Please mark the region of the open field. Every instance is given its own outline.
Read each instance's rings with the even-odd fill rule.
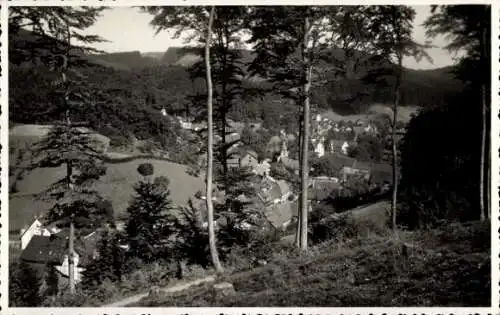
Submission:
[[[204,190],[204,186],[203,178],[190,176],[185,172],[186,168],[182,165],[166,161],[140,158],[129,162],[114,164],[108,164],[106,175],[103,176],[96,188],[101,192],[102,196],[111,200],[115,211],[115,217],[119,217],[126,212],[126,209],[133,193],[133,185],[141,179],[141,175],[137,172],[137,167],[142,163],[150,163],[154,166],[155,176],[167,176],[170,181],[170,191],[172,200],[175,204],[182,205],[186,204],[189,198],[193,196],[198,190]],[[36,200],[33,195],[42,191],[47,188],[50,184],[63,177],[65,172],[64,168],[49,168],[37,169],[25,176],[22,180],[18,181],[17,187],[19,192],[15,194],[11,194],[9,199],[9,230],[13,231],[20,228],[31,220],[34,215],[38,215],[49,208],[52,203]]]
[[[103,197],[110,199],[113,205],[116,217],[121,217],[125,212],[133,193],[133,185],[142,178],[136,168],[142,163],[150,163],[154,166],[155,176],[167,176],[170,181],[170,189],[172,201],[176,204],[183,205],[199,190],[204,190],[205,186],[202,177],[194,177],[187,174],[185,166],[164,160],[159,160],[139,157],[130,161],[130,155],[118,153],[108,152],[108,159],[125,159],[127,162],[119,163],[114,162],[108,164],[106,175],[102,177],[96,187]],[[64,177],[65,173],[65,167],[45,168],[36,169],[16,181],[17,193],[11,193],[9,197],[9,231],[16,231],[32,220],[34,216],[39,215],[51,207],[52,203],[35,199],[34,195],[40,193],[51,184]],[[50,126],[36,125],[17,125],[9,130],[9,138],[10,164],[12,168],[16,163],[16,156],[18,149],[23,148],[29,150],[31,144],[37,141],[48,132]],[[9,180],[11,185],[14,181],[15,177],[13,173]]]
[[[310,307],[399,306],[488,306],[490,302],[491,271],[490,258],[490,222],[474,222],[463,225],[454,223],[435,230],[415,232],[400,232],[398,236],[382,237],[373,235],[365,238],[358,238],[342,243],[327,242],[310,249],[309,254],[295,255],[279,254],[268,265],[245,272],[234,274],[219,280],[232,282],[236,291],[234,295],[217,300],[210,283],[173,294],[166,294],[159,298],[148,297],[131,306],[206,307],[273,307],[296,306]]]

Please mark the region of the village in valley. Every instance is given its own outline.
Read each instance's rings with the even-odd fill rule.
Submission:
[[[41,16],[38,7],[11,7],[9,13],[9,269],[10,306],[266,306],[483,306],[490,300],[489,192],[489,141],[480,148],[478,139],[455,142],[464,135],[487,133],[476,114],[483,105],[474,88],[490,83],[480,82],[470,88],[453,73],[458,64],[427,70],[405,68],[393,58],[402,55],[373,33],[383,32],[367,21],[414,24],[415,8],[407,6],[332,6],[329,10],[313,6],[303,11],[290,7],[204,7],[85,8],[63,7],[69,20],[90,19],[95,23],[113,9],[149,18],[151,31],[194,29],[200,46],[172,47],[162,52],[103,52],[93,48],[92,35],[78,47],[70,39],[72,35],[83,40],[89,34],[82,25],[65,35],[54,11]],[[298,20],[308,23],[324,15],[329,17],[329,32],[340,35],[322,50],[300,51],[286,35]],[[488,25],[467,25],[469,13],[479,20],[490,19],[489,11],[478,5],[452,16],[471,30],[470,41],[476,41]],[[431,37],[455,6],[438,6],[439,15],[425,6],[426,27]],[[265,46],[269,38],[279,38],[289,45],[286,55]],[[429,280],[421,274],[428,272],[442,292],[435,297],[425,289]],[[253,49],[241,49],[239,31],[251,34],[246,41]],[[283,29],[270,30],[273,15],[283,20]],[[411,26],[405,35],[424,55],[427,48],[412,41]],[[402,22],[383,19],[391,12],[401,15]],[[460,295],[470,281],[475,285],[467,297]],[[466,132],[460,123],[477,118]],[[477,102],[477,107],[454,106],[461,102]],[[463,60],[476,53],[472,48],[465,48]],[[47,29],[38,24],[42,18],[54,24]],[[364,34],[358,39],[349,26]],[[372,294],[392,287],[386,295]],[[484,170],[479,179],[479,159]],[[206,32],[214,37],[207,45]],[[21,26],[31,20],[33,28]]]

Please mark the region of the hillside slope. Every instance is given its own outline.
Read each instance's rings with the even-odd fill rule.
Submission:
[[[206,284],[177,293],[158,297],[148,297],[131,306],[152,307],[338,307],[414,307],[431,306],[462,307],[466,306],[485,307],[489,306],[491,297],[490,222],[473,222],[465,225],[453,224],[434,230],[400,234],[400,240],[372,235],[366,238],[360,238],[344,242],[343,244],[325,243],[310,249],[308,254],[303,255],[276,253],[275,258],[266,266],[228,276],[219,281],[230,281],[233,285],[237,294],[223,298],[217,298],[213,291],[212,285]],[[407,250],[402,250],[405,243]]]
[[[204,190],[205,186],[202,178],[190,176],[186,172],[186,166],[166,161],[140,158],[129,162],[113,164],[108,164],[106,173],[95,187],[104,197],[111,200],[114,210],[115,217],[119,218],[126,214],[126,208],[133,195],[133,185],[142,179],[136,168],[142,163],[151,163],[154,168],[155,176],[166,176],[170,181],[170,194],[172,202],[178,205],[186,205],[189,198],[193,196],[198,190]],[[58,168],[46,168],[36,169],[19,180],[17,186],[18,192],[9,196],[9,231],[16,231],[31,221],[34,216],[42,214],[50,208],[52,203],[35,199],[34,194],[39,193],[48,187],[48,185],[64,177],[65,171],[64,167]]]

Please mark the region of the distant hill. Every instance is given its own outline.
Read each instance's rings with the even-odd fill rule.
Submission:
[[[100,60],[104,61],[113,66],[122,69],[127,69],[129,70],[138,68],[138,69],[146,67],[152,67],[160,64],[160,61],[156,58],[142,54],[138,51],[131,51],[129,52],[125,52],[109,53],[94,55],[89,55],[89,58],[92,58],[94,60]]]
[[[163,52],[145,52],[141,54],[145,57],[147,57],[152,58],[161,61],[165,53]]]
[[[163,123],[157,113],[164,107],[170,115],[176,115],[195,112],[190,96],[205,93],[205,84],[203,79],[192,81],[186,69],[201,58],[190,47],[170,47],[164,52],[150,52],[142,53],[138,51],[92,54],[75,50],[75,53],[95,66],[81,70],[89,80],[104,90],[109,95],[109,99],[100,111],[82,113],[81,118],[90,120],[94,129],[109,137],[119,137],[131,133],[140,139],[151,137],[161,141],[163,135],[172,134],[171,129]],[[349,115],[366,114],[372,104],[390,105],[394,100],[392,85],[393,78],[388,77],[388,86],[380,86],[358,80],[327,81],[325,85],[313,88],[311,99],[313,106],[320,110],[331,110],[340,115]],[[19,55],[11,53],[8,60],[15,65],[10,67],[11,82],[10,87],[11,94],[10,111],[13,122],[28,123],[50,123],[53,118],[47,114],[48,99],[45,75],[28,65],[28,69],[18,68]],[[454,78],[452,73],[453,67],[447,67],[438,69],[426,70],[404,69],[403,74],[401,106],[424,107],[442,105],[450,95],[454,95],[462,89],[462,83]],[[285,107],[273,102],[282,98],[273,87],[272,83],[260,78],[246,77],[242,82],[244,87],[259,88],[266,91],[267,97],[252,96],[239,100],[240,104],[230,111],[229,116],[235,120],[265,121],[265,116],[277,115],[267,121],[280,121],[279,117],[291,110],[291,106]],[[10,34],[9,49],[29,54],[30,44],[37,39],[30,32],[24,31],[17,34]],[[254,58],[251,50],[241,50],[243,63],[249,64]],[[153,126],[159,123],[163,124],[160,129]],[[25,86],[29,82],[30,89]],[[41,81],[35,85],[35,80]]]

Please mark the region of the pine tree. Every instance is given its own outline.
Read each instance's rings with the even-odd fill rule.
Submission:
[[[186,259],[188,264],[197,264],[207,268],[210,263],[210,250],[208,242],[208,234],[202,225],[202,219],[201,210],[195,207],[195,206],[190,198],[187,207],[182,207],[180,217],[176,220],[177,240],[177,244],[176,248],[177,254],[181,260]]]
[[[216,11],[215,6],[212,6],[210,12],[209,19],[207,25],[207,32],[205,44],[205,58],[207,93],[207,125],[208,129],[207,148],[207,159],[206,182],[206,201],[207,213],[208,231],[209,245],[212,261],[216,270],[220,275],[223,271],[223,268],[220,262],[216,244],[216,239],[214,221],[214,212],[212,198],[212,188],[213,162],[213,100],[213,93],[210,57],[210,51],[212,27],[215,14]]]
[[[169,197],[168,180],[166,177],[157,177],[152,181],[145,179],[138,182],[134,187],[135,195],[129,205],[127,211],[129,216],[126,228],[126,232],[129,240],[130,248],[129,254],[133,257],[137,257],[148,263],[162,259],[168,259],[164,256],[170,243],[169,239],[174,233],[175,218],[172,212],[173,208]]]
[[[119,239],[118,235],[115,231],[105,230],[98,243],[97,248],[98,257],[87,267],[83,273],[82,285],[87,288],[91,288],[102,283],[106,279],[116,282],[120,281],[123,273],[125,260],[124,250],[119,245]]]
[[[20,62],[25,61],[40,62],[50,67],[53,75],[46,78],[53,92],[53,100],[57,105],[57,112],[63,116],[62,122],[56,123],[45,138],[35,145],[32,169],[40,167],[57,167],[64,166],[66,170],[65,178],[51,185],[49,189],[43,192],[40,196],[57,201],[48,216],[48,221],[68,225],[70,230],[68,254],[69,260],[69,290],[72,295],[75,291],[73,250],[74,236],[74,220],[78,212],[88,213],[80,202],[87,206],[94,204],[100,197],[91,188],[94,181],[103,174],[101,152],[95,142],[88,133],[81,130],[71,119],[71,112],[77,107],[84,108],[92,103],[89,87],[80,73],[70,67],[84,61],[77,53],[96,51],[88,44],[103,41],[98,35],[83,35],[82,31],[95,23],[97,18],[104,8],[100,7],[17,7],[9,9],[9,28],[12,34],[18,33],[21,29],[30,29],[37,39],[30,51],[11,45],[10,51]]]

